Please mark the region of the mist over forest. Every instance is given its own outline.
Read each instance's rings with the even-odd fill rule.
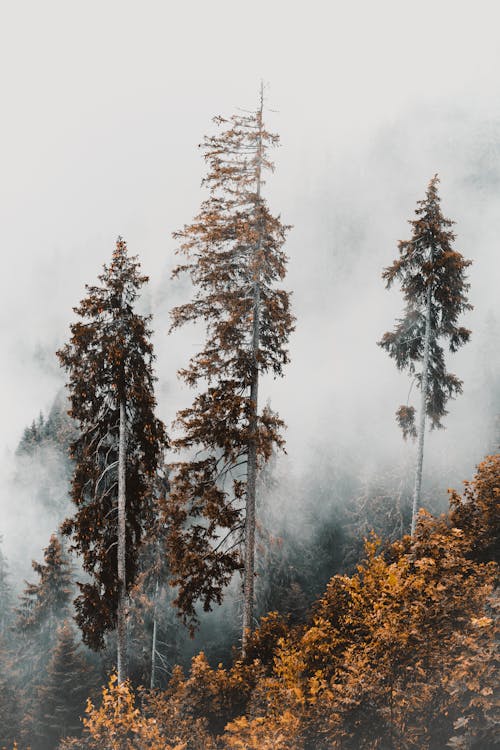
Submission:
[[[469,273],[474,310],[466,322],[475,332],[469,345],[451,358],[452,368],[465,382],[464,395],[451,404],[445,431],[429,435],[428,474],[439,473],[438,493],[444,507],[447,487],[459,487],[485,453],[496,448],[495,413],[491,406],[498,404],[497,368],[500,355],[492,342],[499,327],[495,267],[496,192],[500,183],[500,127],[458,111],[435,115],[435,129],[431,130],[426,113],[419,116],[426,125],[425,132],[412,113],[378,132],[353,164],[352,154],[339,155],[335,170],[324,169],[309,193],[294,197],[301,221],[291,207],[281,215],[294,226],[286,247],[290,258],[287,286],[292,290],[297,329],[291,340],[291,361],[285,380],[266,382],[265,396],[287,421],[287,455],[277,459],[294,478],[290,484],[307,481],[307,472],[319,476],[311,462],[318,462],[328,484],[329,472],[348,471],[350,457],[356,452],[356,473],[366,481],[384,467],[411,465],[414,447],[403,442],[393,416],[398,402],[406,400],[409,384],[406,374],[399,374],[375,344],[401,310],[401,301],[396,291],[386,292],[380,272],[395,253],[397,242],[408,234],[407,221],[436,166],[440,168],[445,214],[456,220],[457,245],[465,256],[475,259]],[[30,411],[22,403],[23,418],[7,437],[2,498],[15,512],[5,513],[5,524],[13,523],[12,535],[4,531],[6,552],[10,555],[19,547],[16,531],[25,539],[26,524],[31,529],[29,558],[38,556],[53,525],[53,518],[41,528],[30,477],[38,484],[40,465],[22,467],[22,483],[30,488],[26,494],[12,480],[18,470],[14,453],[24,428],[42,412],[47,415],[65,383],[54,354],[64,339],[70,309],[82,294],[84,281],[73,278],[74,259],[49,256],[26,281],[33,296],[49,308],[36,327],[28,326],[26,340],[11,342],[11,359],[18,378],[29,378]],[[196,345],[196,330],[168,336],[170,308],[190,291],[169,279],[176,243],[165,236],[159,278],[151,278],[142,306],[154,316],[158,411],[167,424],[189,398],[174,376]],[[268,179],[271,202],[279,204],[275,183],[280,181],[278,158],[275,174]],[[294,516],[315,499],[301,494],[292,504]],[[54,300],[67,295],[66,284],[76,289],[72,301],[56,310]],[[429,165],[427,172],[413,164],[423,152]],[[60,468],[53,468],[52,483],[60,483]],[[24,558],[21,577],[25,577],[29,565]],[[285,144],[276,155],[283,161]],[[64,495],[64,482],[54,493]],[[88,278],[95,278],[98,263]],[[57,279],[49,292],[49,280]],[[11,502],[16,494],[23,502]],[[486,163],[487,171],[477,166]]]
[[[495,4],[481,1],[476,11],[450,2],[413,8],[407,3],[313,3],[311,9],[255,2],[255,14],[224,1],[211,5],[195,2],[173,10],[160,3],[87,3],[84,9],[53,0],[6,8],[0,36],[4,99],[1,129],[0,242],[8,265],[1,279],[3,366],[0,480],[0,747],[38,750],[107,747],[185,750],[288,747],[298,750],[337,748],[493,748],[499,719],[488,701],[499,693],[491,642],[498,620],[496,585],[500,434],[500,311],[498,301],[500,214],[500,108]],[[269,456],[257,458],[255,567],[252,624],[245,642],[245,555],[207,568],[205,588],[168,528],[181,513],[177,460],[195,462],[210,454],[210,440],[187,443],[187,450],[155,449],[145,503],[157,502],[158,519],[138,522],[143,536],[130,568],[135,576],[127,605],[128,675],[120,672],[120,581],[113,583],[119,609],[103,614],[103,644],[94,649],[95,622],[71,602],[95,578],[60,526],[75,513],[75,443],[85,430],[68,416],[68,376],[78,366],[57,361],[81,315],[75,309],[106,268],[128,268],[119,251],[120,236],[149,281],[138,283],[134,315],[151,316],[155,417],[165,425],[171,443],[184,438],[177,414],[191,405],[204,380],[191,389],[177,374],[205,344],[203,320],[172,330],[172,310],[187,304],[197,290],[184,274],[172,279],[181,239],[208,196],[203,137],[217,138],[216,116],[257,117],[262,79],[264,124],[281,142],[268,153],[276,168],[257,178],[271,216],[289,228],[283,248],[289,263],[279,286],[289,294],[294,323],[281,378],[262,368],[258,389],[260,410],[267,406],[284,421],[284,451],[270,438]],[[463,393],[447,402],[443,430],[426,430],[420,507],[427,509],[415,533],[412,517],[417,441],[404,440],[394,415],[400,404],[420,406],[420,390],[378,344],[405,311],[398,282],[388,290],[381,274],[398,257],[398,241],[410,240],[415,209],[437,173],[443,216],[455,221],[453,249],[472,261],[465,274],[471,306],[458,322],[472,331],[470,341],[445,357],[447,369],[463,381]],[[369,613],[398,580],[397,599],[411,610],[421,591],[438,591],[446,577],[450,581],[441,599],[431,596],[437,619],[419,626],[419,635],[453,644],[430,657],[418,689],[393,672],[389,721],[382,672],[400,632],[390,605],[373,625]],[[122,716],[137,744],[111,745],[109,706],[123,706],[130,700],[140,707],[140,719]],[[173,601],[198,580],[193,619]],[[58,699],[78,683],[81,688],[66,702],[67,724],[55,727]],[[201,592],[220,584],[223,566],[234,567],[206,608]],[[421,715],[406,715],[407,695],[416,689]],[[176,564],[185,566],[187,584],[169,585]],[[395,627],[381,652],[370,644],[385,643],[379,619]],[[347,622],[339,612],[357,609],[364,614]],[[209,524],[193,515],[182,530]],[[418,625],[408,626],[407,650]],[[371,720],[379,735],[362,733]],[[433,665],[448,664],[444,679]]]

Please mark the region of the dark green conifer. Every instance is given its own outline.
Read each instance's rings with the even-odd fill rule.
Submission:
[[[418,437],[418,451],[412,514],[412,533],[414,533],[421,491],[424,439],[426,416],[431,420],[431,428],[443,428],[442,419],[447,414],[446,405],[449,399],[462,392],[463,383],[457,376],[447,371],[441,340],[446,341],[452,353],[469,340],[471,331],[457,324],[459,315],[473,307],[468,303],[467,294],[470,285],[466,282],[465,269],[472,264],[453,248],[455,235],[451,228],[454,222],[444,217],[441,210],[438,189],[439,178],[436,174],[430,181],[425,198],[417,203],[416,218],[409,222],[413,229],[411,240],[399,241],[399,257],[382,273],[388,288],[398,279],[405,303],[404,316],[398,320],[394,331],[386,332],[379,343],[395,361],[398,369],[408,371],[415,380],[421,392],[421,401],[418,431],[415,422],[416,409],[412,406],[402,405],[395,414],[405,437]]]
[[[33,561],[32,566],[40,579],[35,583],[27,582],[17,610],[16,629],[24,643],[21,653],[32,652],[31,656],[27,655],[30,671],[35,673],[39,671],[53,644],[57,625],[60,621],[69,615],[71,598],[74,588],[71,564],[57,535],[53,534],[47,547],[44,551],[44,563]]]
[[[2,538],[0,535],[0,637],[4,636],[9,628],[13,615],[13,602],[14,598],[9,578],[9,573],[7,560],[1,547],[2,542]]]
[[[84,715],[86,700],[93,686],[91,673],[76,641],[74,632],[69,622],[65,621],[57,630],[56,643],[51,655],[44,678],[37,692],[37,704],[35,712],[35,732],[37,739],[37,746],[44,750],[52,750],[60,739],[69,735],[79,736],[82,728],[80,717]]]

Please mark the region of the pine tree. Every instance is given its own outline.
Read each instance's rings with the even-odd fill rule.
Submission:
[[[18,688],[13,679],[13,655],[8,643],[7,639],[4,634],[0,634],[0,748],[11,747],[15,739],[19,734],[20,707],[21,697]]]
[[[278,136],[266,131],[263,119],[263,92],[256,112],[234,115],[228,120],[219,117],[214,119],[221,132],[205,138],[202,145],[209,172],[204,181],[209,193],[193,223],[176,234],[187,262],[177,267],[173,275],[189,274],[195,289],[193,300],[172,310],[173,329],[190,322],[202,321],[206,328],[206,343],[179,374],[188,385],[201,387],[191,407],[178,413],[178,423],[184,434],[175,442],[178,449],[196,449],[198,458],[178,464],[171,491],[171,563],[175,583],[179,585],[178,606],[187,619],[195,620],[194,602],[200,597],[206,610],[221,600],[223,588],[236,570],[244,567],[243,644],[253,625],[256,475],[260,464],[269,458],[274,446],[283,446],[281,419],[268,408],[259,409],[259,379],[262,372],[280,376],[288,360],[287,343],[293,324],[288,292],[275,286],[285,275],[287,257],[282,248],[289,228],[270,212],[262,193],[264,171],[272,168],[267,151],[278,142]],[[244,555],[237,549],[244,530]]]
[[[130,665],[130,678],[137,684],[148,684],[151,689],[166,683],[174,666],[180,658],[178,640],[181,630],[172,601],[174,597],[172,590],[168,585],[169,573],[166,537],[167,531],[165,520],[165,504],[169,489],[169,482],[167,474],[159,471],[155,491],[157,509],[155,521],[149,528],[147,537],[141,551],[136,582],[130,594],[131,603],[130,612],[130,641],[135,657],[134,663]]]
[[[9,579],[9,574],[8,563],[1,546],[3,540],[0,535],[0,639],[6,634],[12,618],[13,612],[13,594]]]
[[[18,712],[18,696],[7,678],[1,677],[0,678],[0,747],[4,750],[4,748],[11,748],[16,739],[19,735]]]
[[[414,533],[421,492],[424,440],[426,416],[431,420],[431,428],[443,428],[442,419],[447,414],[446,405],[449,399],[462,392],[463,383],[457,376],[447,371],[441,339],[447,341],[450,351],[454,352],[469,340],[470,330],[456,324],[460,314],[473,308],[466,299],[470,284],[466,283],[465,270],[472,263],[451,247],[456,235],[451,229],[454,222],[444,217],[441,211],[438,189],[439,178],[436,174],[430,181],[425,198],[417,203],[416,218],[410,221],[413,230],[411,240],[399,241],[399,257],[382,273],[389,289],[395,280],[400,280],[405,306],[404,316],[398,320],[394,331],[385,333],[379,344],[396,362],[398,369],[407,371],[413,376],[421,392],[421,401],[418,431],[415,425],[415,407],[402,405],[395,414],[405,437],[418,437],[418,450],[412,513],[412,534]]]
[[[33,561],[32,566],[39,579],[37,583],[26,582],[26,587],[21,597],[21,603],[17,611],[16,629],[20,630],[28,640],[35,640],[34,649],[39,652],[40,656],[44,657],[51,646],[58,622],[69,614],[70,601],[73,590],[73,580],[71,564],[56,534],[50,536],[49,544],[44,551],[44,563]]]
[[[91,575],[91,582],[80,583],[81,594],[76,599],[77,621],[82,630],[84,643],[97,650],[103,647],[105,632],[117,628],[117,664],[120,683],[126,675],[126,597],[136,575],[138,552],[148,525],[154,519],[151,484],[167,444],[164,426],[154,415],[155,400],[153,386],[152,362],[154,358],[148,325],[151,316],[142,316],[134,311],[134,303],[147,277],[140,275],[137,258],[128,256],[125,242],[118,237],[111,263],[99,277],[102,286],[86,286],[88,295],[74,310],[81,320],[71,325],[72,340],[57,354],[69,374],[70,414],[79,423],[80,434],[72,444],[72,454],[75,464],[72,486],[72,499],[76,507],[75,515],[63,524],[63,532],[72,537],[74,549],[82,555],[83,569]]]
[[[51,654],[44,679],[38,690],[35,727],[39,747],[49,750],[55,747],[60,739],[70,734],[80,734],[82,726],[80,718],[84,713],[86,700],[92,687],[92,676],[83,656],[80,652],[79,644],[75,641],[75,633],[67,620],[58,628],[56,644]]]
[[[57,625],[70,615],[71,599],[74,590],[72,567],[59,539],[54,533],[44,553],[43,563],[32,561],[32,567],[38,577],[37,583],[27,582],[16,612],[17,616],[14,625],[15,636],[12,640],[10,673],[12,681],[18,692],[20,723],[20,733],[18,737],[28,746],[33,745],[35,729],[35,718],[33,710],[38,686],[43,678],[56,639]]]

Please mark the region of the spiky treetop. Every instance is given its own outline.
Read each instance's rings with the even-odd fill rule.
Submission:
[[[80,650],[79,645],[69,621],[65,619],[57,630],[56,642],[44,674],[42,684],[38,687],[36,705],[34,715],[35,720],[34,725],[34,746],[44,749],[57,747],[59,740],[71,733],[77,735],[81,734],[81,717],[84,713],[87,696],[95,680]]]
[[[443,347],[439,340],[447,341],[450,351],[454,352],[469,340],[470,330],[456,324],[461,313],[472,308],[467,299],[467,292],[470,285],[466,282],[465,269],[472,264],[451,246],[456,237],[451,228],[454,222],[444,217],[441,211],[438,189],[439,179],[436,174],[430,181],[425,198],[417,203],[416,218],[409,222],[413,229],[411,239],[399,242],[399,257],[382,273],[388,288],[398,279],[406,305],[403,317],[398,320],[394,331],[385,333],[379,344],[395,361],[398,368],[415,375],[417,383],[421,386],[423,372],[416,372],[417,365],[423,359],[427,296],[429,287],[431,292],[430,327],[430,357],[426,412],[430,419],[432,428],[443,427],[441,420],[447,414],[446,405],[449,399],[462,392],[462,381],[455,375],[446,371]],[[405,435],[416,436],[414,421],[414,407],[401,406],[396,415]]]
[[[136,573],[137,551],[149,522],[153,520],[151,481],[162,458],[167,441],[163,423],[155,417],[154,377],[152,372],[153,352],[148,325],[151,316],[142,316],[134,312],[134,305],[141,287],[148,279],[140,274],[137,258],[128,256],[125,242],[118,237],[111,263],[99,277],[102,286],[86,286],[88,296],[74,309],[81,320],[71,325],[72,340],[57,353],[69,375],[70,415],[78,421],[81,431],[71,448],[75,464],[71,496],[77,508],[75,516],[63,522],[63,532],[73,538],[73,548],[82,555],[84,569],[94,578],[92,583],[79,584],[82,594],[76,599],[77,619],[87,644],[95,648],[102,647],[104,632],[114,627],[118,592],[117,569],[117,495],[118,441],[120,403],[125,403],[127,440],[126,479],[127,492],[126,549],[127,586],[132,585]]]
[[[206,328],[205,346],[179,374],[187,384],[201,388],[191,407],[179,412],[177,423],[184,433],[174,444],[179,449],[197,449],[199,460],[178,464],[170,495],[172,568],[176,583],[180,584],[178,601],[181,611],[189,617],[194,617],[193,603],[199,596],[207,609],[213,600],[220,601],[222,588],[241,563],[239,551],[224,542],[225,531],[234,534],[242,529],[246,491],[245,466],[249,443],[254,439],[258,458],[268,459],[274,446],[284,444],[280,432],[283,422],[267,408],[257,415],[249,391],[257,371],[281,375],[288,358],[287,343],[293,324],[288,292],[275,286],[285,277],[287,259],[282,247],[289,228],[271,214],[260,191],[263,171],[274,168],[267,155],[268,148],[277,144],[278,137],[264,129],[261,106],[258,112],[214,120],[221,131],[204,139],[202,146],[209,171],[204,183],[210,194],[194,221],[174,236],[182,242],[179,251],[187,260],[175,269],[174,276],[188,273],[195,288],[191,303],[174,308],[172,316],[174,330],[188,322],[202,322]]]
[[[32,562],[32,567],[39,577],[39,581],[35,583],[28,583],[21,598],[21,606],[18,610],[17,625],[26,632],[54,626],[54,621],[68,614],[71,594],[74,588],[71,565],[57,536],[52,534],[48,545],[44,552],[44,563]]]
[[[272,216],[263,197],[257,192],[256,183],[264,184],[259,174],[265,169],[273,169],[273,165],[266,155],[267,149],[278,142],[278,136],[267,132],[262,125],[260,110],[253,115],[233,117],[229,120],[215,117],[215,123],[226,128],[222,133],[203,139],[204,156],[210,171],[202,183],[209,189],[210,197],[202,203],[201,211],[193,223],[174,235],[181,240],[180,252],[186,256],[187,262],[175,268],[174,277],[188,272],[195,289],[193,302],[172,309],[173,329],[189,321],[204,321],[207,329],[207,340],[203,350],[192,358],[187,369],[181,371],[181,375],[190,386],[201,380],[212,381],[233,379],[244,387],[250,383],[253,369],[251,342],[253,311],[253,284],[258,278],[261,301],[261,326],[258,359],[260,372],[272,371],[279,376],[288,360],[287,341],[294,324],[289,305],[290,292],[274,288],[274,284],[285,277],[287,258],[282,248],[289,227],[282,224],[279,217]]]

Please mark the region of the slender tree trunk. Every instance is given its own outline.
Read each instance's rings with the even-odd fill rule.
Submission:
[[[127,678],[126,609],[126,481],[126,414],[125,403],[122,399],[120,404],[119,439],[118,472],[118,530],[117,549],[118,583],[117,628],[117,660],[118,684],[122,683]]]
[[[158,591],[159,587],[157,578],[155,588],[155,596],[153,614],[154,619],[153,620],[152,648],[151,651],[151,668],[150,689],[154,689],[155,685],[156,660],[157,642],[157,607]]]
[[[411,534],[413,536],[416,526],[417,514],[420,506],[423,460],[427,394],[428,388],[428,377],[430,348],[431,326],[431,286],[429,285],[427,291],[426,317],[425,326],[424,351],[422,368],[421,397],[420,422],[418,440],[418,448],[414,491],[412,511]]]
[[[257,453],[258,402],[259,372],[258,354],[260,339],[260,280],[259,276],[260,254],[262,246],[262,233],[261,218],[259,214],[259,234],[255,252],[255,263],[253,291],[252,372],[252,378],[250,388],[250,399],[252,403],[252,410],[249,427],[251,437],[249,441],[248,450],[245,529],[245,550],[243,594],[242,654],[245,655],[248,637],[252,630],[253,622],[254,598],[255,553],[256,505]],[[260,213],[262,144],[263,86],[261,83],[260,109],[258,114],[259,134],[257,153],[256,208]]]
[[[243,591],[244,596],[243,607],[243,620],[242,651],[244,656],[248,637],[252,629],[253,620],[254,592],[255,548],[256,508],[256,491],[257,459],[256,440],[252,438],[249,443],[248,450],[248,463],[245,531],[245,557]],[[250,423],[250,433],[255,434],[257,427],[258,381],[258,367],[255,361],[250,396],[253,406],[252,415]],[[258,287],[254,296],[254,327],[253,340],[255,345],[257,339],[257,345],[254,349],[254,356],[256,360],[258,344],[258,318],[255,314],[258,309]]]

